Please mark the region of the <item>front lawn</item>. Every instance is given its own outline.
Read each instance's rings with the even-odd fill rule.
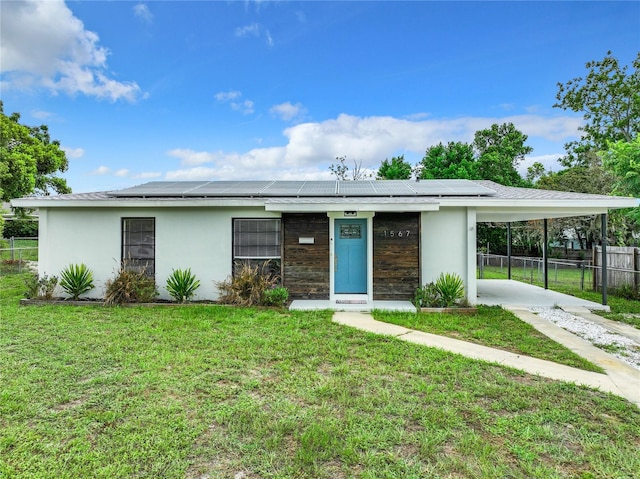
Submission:
[[[601,368],[593,364],[561,345],[553,341],[530,325],[517,318],[514,314],[499,307],[480,306],[476,314],[422,313],[404,313],[380,311],[374,311],[375,319],[395,324],[411,329],[442,335],[541,359],[547,360],[590,371],[603,372]]]
[[[214,306],[154,307],[18,307],[23,288],[21,275],[0,277],[0,477],[40,478],[119,477],[205,478],[459,478],[532,477],[633,478],[640,468],[640,410],[619,397],[560,382],[552,381],[391,338],[369,334],[332,323],[330,312],[287,312]]]

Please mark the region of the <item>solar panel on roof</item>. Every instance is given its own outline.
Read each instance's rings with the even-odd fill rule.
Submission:
[[[113,196],[120,197],[288,197],[329,197],[333,196],[346,197],[367,197],[449,196],[492,196],[496,192],[470,180],[423,180],[419,181],[399,180],[371,180],[367,181],[200,181],[152,182],[113,192]]]

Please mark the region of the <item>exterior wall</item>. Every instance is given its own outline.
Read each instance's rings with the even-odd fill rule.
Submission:
[[[56,275],[70,264],[83,262],[93,271],[95,288],[86,296],[99,298],[104,296],[105,282],[113,277],[119,265],[121,253],[121,218],[126,217],[156,217],[155,255],[156,263],[156,282],[159,288],[160,298],[170,299],[164,286],[173,269],[190,268],[202,284],[196,292],[196,299],[215,300],[218,295],[213,282],[224,280],[231,274],[232,260],[232,218],[280,217],[280,215],[266,212],[260,208],[52,208],[41,210],[41,220],[39,262],[39,274]]]
[[[326,214],[284,214],[282,218],[283,230],[283,252],[282,265],[284,286],[288,288],[291,299],[329,299],[329,280],[329,219]],[[313,238],[313,244],[300,244],[300,238]]]
[[[433,281],[442,273],[456,273],[463,279],[467,298],[470,303],[475,304],[477,295],[475,255],[476,245],[476,214],[473,208],[459,207],[461,208],[444,208],[436,212],[421,212],[421,283],[425,284]]]
[[[373,300],[393,300],[402,299],[409,300],[413,298],[416,289],[420,284],[420,215],[416,213],[377,213],[373,220]]]

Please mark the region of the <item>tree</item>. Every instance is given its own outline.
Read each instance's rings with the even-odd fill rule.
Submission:
[[[372,176],[370,172],[362,169],[362,162],[357,162],[353,159],[354,167],[352,170],[346,164],[347,159],[345,155],[342,157],[336,157],[338,163],[330,165],[329,169],[336,177],[338,181],[352,180],[356,181],[363,180]],[[349,171],[351,171],[351,178],[349,178]]]
[[[63,178],[56,176],[56,172],[65,172],[68,167],[68,161],[65,154],[57,140],[51,141],[47,125],[29,127],[19,123],[20,117],[19,113],[13,113],[10,117],[4,114],[2,102],[0,100],[0,198],[4,201],[23,196],[33,194],[47,195],[52,191],[59,193],[71,193],[70,189]]]
[[[478,174],[480,178],[494,181],[506,186],[524,186],[526,183],[517,171],[518,164],[524,159],[525,155],[531,153],[534,149],[524,144],[529,137],[516,129],[513,123],[505,123],[501,125],[494,124],[488,129],[480,130],[475,133],[473,144],[478,154]]]
[[[529,183],[533,184],[535,183],[546,174],[545,168],[542,163],[536,161],[532,165],[528,167],[527,172],[526,179]]]
[[[459,142],[450,142],[446,145],[440,143],[427,149],[424,157],[416,166],[416,177],[420,179],[479,179],[473,148],[470,144]]]
[[[615,175],[603,166],[598,156],[593,154],[582,154],[584,159],[583,165],[567,168],[556,173],[549,173],[540,178],[536,184],[538,188],[544,189],[606,195],[610,195],[617,180]],[[568,232],[579,241],[582,248],[589,249],[601,239],[600,222],[594,216],[584,216],[559,219],[554,220],[550,227],[550,236],[561,240]],[[608,240],[614,245],[632,244],[636,227],[623,212],[616,210],[609,214]]]
[[[586,67],[589,71],[585,77],[577,77],[565,83],[558,83],[557,102],[554,107],[583,113],[585,124],[580,128],[582,135],[580,140],[571,142],[565,145],[568,155],[559,161],[566,167],[582,165],[580,153],[593,149],[597,151],[606,150],[608,142],[624,141],[629,142],[640,132],[640,51],[632,63],[634,71],[627,74],[627,66],[620,67],[618,60],[609,51],[603,60],[587,62]]]
[[[618,141],[609,144],[607,150],[601,153],[604,167],[619,177],[614,186],[614,192],[640,197],[640,133],[631,141]]]
[[[615,182],[613,192],[619,194],[630,195],[636,197],[640,197],[640,133],[631,142],[619,141],[609,144],[609,149],[601,153],[603,160],[603,166],[617,177],[617,181]],[[640,225],[640,208],[636,207],[628,211],[628,215],[635,221],[636,225]]]
[[[404,155],[396,157],[392,157],[391,161],[385,159],[378,170],[377,175],[377,179],[382,180],[406,180],[411,178],[412,172],[412,166],[404,160]]]

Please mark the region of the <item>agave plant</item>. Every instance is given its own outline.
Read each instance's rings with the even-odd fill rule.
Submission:
[[[453,306],[456,302],[464,297],[464,284],[462,279],[457,274],[445,273],[441,273],[435,282],[435,288],[440,297],[444,307],[448,307]]]
[[[79,296],[89,291],[94,288],[92,272],[90,270],[84,263],[80,264],[74,264],[70,265],[61,272],[59,285],[65,292],[71,296],[73,300],[77,300]]]
[[[184,270],[180,269],[171,271],[173,272],[168,278],[166,288],[173,299],[178,302],[184,303],[190,300],[193,296],[196,290],[200,286],[200,282],[191,271],[190,268]]]

